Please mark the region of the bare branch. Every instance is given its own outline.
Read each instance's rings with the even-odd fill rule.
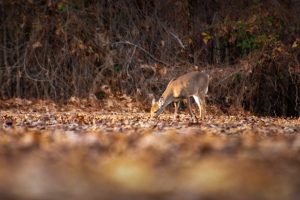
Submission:
[[[154,60],[160,63],[170,67],[171,65],[157,58],[149,52],[143,48],[138,45],[135,44],[128,41],[122,41],[118,42],[112,43],[112,45],[117,45],[121,44],[130,45],[135,47],[141,50]]]

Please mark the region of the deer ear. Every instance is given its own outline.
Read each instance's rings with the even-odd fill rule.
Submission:
[[[153,106],[156,102],[155,98],[153,98],[152,100],[152,104]]]

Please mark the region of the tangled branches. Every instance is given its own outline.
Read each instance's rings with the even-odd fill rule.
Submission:
[[[287,22],[286,12],[276,12],[276,6],[269,7],[265,4],[246,3],[240,0],[238,6],[242,8],[250,8],[242,17],[236,8],[223,1],[219,3],[208,1],[201,3],[194,1],[179,0],[173,1],[144,1],[136,0],[130,1],[110,0],[96,1],[92,0],[84,1],[66,0],[50,1],[31,1],[21,2],[13,0],[1,4],[0,13],[0,98],[4,99],[14,97],[49,99],[65,102],[72,96],[82,97],[97,96],[99,100],[110,95],[120,96],[124,93],[143,103],[149,103],[150,97],[159,95],[168,81],[173,77],[191,70],[197,65],[202,69],[207,69],[212,64],[238,66],[239,60],[243,59],[256,51],[263,55],[272,52],[265,48],[279,44],[285,47],[292,46],[299,50],[300,44],[297,31],[289,31],[290,37],[282,37],[287,34],[284,22]],[[257,80],[258,74],[267,74],[271,76],[284,73],[279,79],[270,78],[283,84],[283,88],[262,86],[258,91],[264,88],[289,92],[278,92],[279,96],[289,95],[286,105],[292,105],[293,109],[289,110],[289,106],[280,111],[273,107],[268,107],[260,99],[261,94],[254,98],[247,98],[251,92],[245,92],[245,97],[228,97],[212,88],[214,103],[231,104],[231,99],[235,99],[236,104],[256,112],[262,105],[267,109],[261,113],[275,113],[279,115],[299,110],[299,77],[295,71],[295,64],[289,61],[281,65],[281,56],[272,58],[267,61],[263,58],[252,65],[256,75],[252,77],[251,81],[265,83],[264,77]],[[228,79],[226,74],[211,74],[218,81],[226,82],[235,79],[231,83],[238,86],[242,91],[249,77],[242,75],[240,68],[237,74],[232,67],[232,74]],[[277,100],[276,107],[281,105],[286,97],[271,96]],[[289,66],[290,71],[272,69],[284,65]],[[221,84],[223,91],[232,92],[231,87],[225,88]],[[261,15],[253,14],[258,8],[262,11]],[[291,51],[287,48],[288,53],[287,58],[291,57]],[[271,68],[266,71],[265,65]]]

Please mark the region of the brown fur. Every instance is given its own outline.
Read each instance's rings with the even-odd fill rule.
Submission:
[[[176,117],[179,105],[179,101],[182,99],[187,99],[188,104],[189,112],[192,118],[195,119],[195,117],[191,109],[190,101],[190,97],[193,96],[199,108],[200,114],[200,118],[204,118],[205,106],[205,96],[207,92],[208,88],[209,80],[209,75],[203,72],[191,72],[181,76],[176,79],[172,79],[167,86],[167,87],[157,103],[154,99],[152,102],[152,105],[150,113],[151,117],[155,117],[159,116],[166,106],[175,101],[175,107],[174,120]]]

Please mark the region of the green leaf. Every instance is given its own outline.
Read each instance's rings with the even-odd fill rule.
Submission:
[[[64,12],[66,7],[66,5],[62,2],[58,4],[58,9],[60,12]]]

